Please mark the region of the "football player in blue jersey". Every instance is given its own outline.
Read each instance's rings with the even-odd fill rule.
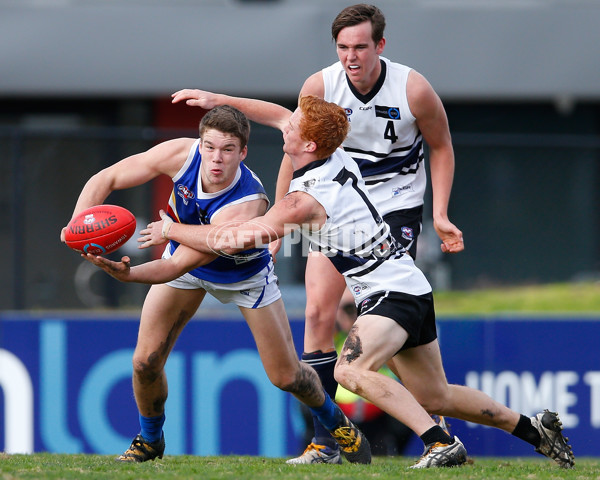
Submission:
[[[347,459],[352,462],[370,463],[371,455],[368,441],[346,417],[324,390],[316,373],[298,359],[268,248],[261,246],[228,256],[199,252],[170,240],[161,259],[131,267],[129,258],[124,256],[120,263],[89,255],[87,259],[121,281],[133,281],[152,284],[143,305],[137,343],[133,358],[133,389],[139,413],[140,431],[126,451],[116,459],[125,462],[142,462],[162,457],[165,449],[163,429],[168,388],[164,365],[178,337],[201,304],[207,292],[223,303],[234,303],[239,307],[253,334],[264,368],[271,382],[282,390],[289,392],[309,407],[338,441]],[[73,215],[88,207],[102,203],[112,191],[133,187],[148,182],[162,173],[173,178],[173,188],[168,204],[168,217],[176,223],[221,225],[231,222],[246,221],[264,214],[268,207],[268,200],[261,182],[242,162],[246,156],[250,125],[247,118],[238,110],[229,106],[222,106],[207,113],[200,123],[198,139],[182,138],[164,142],[142,153],[128,157],[94,175],[85,185],[79,197]]]

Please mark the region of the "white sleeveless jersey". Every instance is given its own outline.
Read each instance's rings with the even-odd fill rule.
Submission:
[[[307,227],[302,227],[301,234],[310,240],[314,250],[320,251],[330,259],[337,270],[345,276],[347,284],[353,293],[357,302],[378,292],[393,291],[419,295],[431,292],[431,288],[423,273],[416,267],[411,256],[391,236],[389,226],[384,221],[367,190],[356,164],[344,150],[338,149],[332,156],[325,160],[313,162],[295,171],[288,192],[301,191],[310,195],[324,207],[327,217],[325,224],[317,231],[312,231]]]
[[[365,95],[358,92],[348,79],[342,65],[338,62],[322,70],[324,85],[324,99],[337,104],[345,109],[351,126],[348,136],[342,145],[358,165],[370,193],[383,215],[398,210],[412,208],[422,205],[426,184],[426,173],[423,161],[423,140],[409,107],[406,92],[407,79],[411,68],[380,57],[382,68],[381,76],[371,92]]]

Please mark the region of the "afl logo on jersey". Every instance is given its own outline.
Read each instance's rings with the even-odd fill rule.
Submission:
[[[404,226],[404,227],[401,228],[402,236],[404,238],[407,240],[413,240],[414,236],[414,233],[412,228]]]
[[[386,118],[394,120],[400,120],[401,118],[399,107],[395,107],[383,106],[376,105],[375,108],[376,117]]]
[[[195,195],[194,194],[189,188],[184,185],[180,184],[178,184],[177,188],[178,194],[182,199],[185,205],[188,205],[188,201],[194,199]]]
[[[354,295],[358,296],[359,295],[363,292],[370,289],[369,285],[365,283],[361,283],[363,284],[356,284],[351,287],[352,291],[353,291]]]
[[[353,112],[354,111],[350,108],[345,107],[344,110],[347,116],[349,123],[351,120],[350,116],[351,116]]]

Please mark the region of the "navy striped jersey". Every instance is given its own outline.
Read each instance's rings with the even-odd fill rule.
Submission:
[[[380,57],[382,69],[379,80],[368,94],[363,95],[351,84],[340,61],[322,70],[324,85],[324,99],[340,106],[346,111],[351,128],[342,146],[357,163],[370,193],[383,216],[397,210],[412,208],[422,205],[426,184],[426,173],[423,162],[423,140],[415,119],[409,107],[406,92],[407,81],[411,68],[390,61],[384,57]]]
[[[415,265],[412,259],[390,233],[390,228],[384,220],[366,188],[357,165],[344,150],[338,149],[332,156],[324,160],[312,162],[294,172],[288,193],[299,191],[307,193],[322,205],[327,215],[326,223],[319,229],[311,229],[310,225],[302,226],[301,231],[302,235],[309,239],[314,250],[320,251],[330,259],[337,270],[345,276],[347,284],[359,301],[375,293],[385,291],[395,291],[416,295],[420,295],[431,292],[431,287],[423,274]]]

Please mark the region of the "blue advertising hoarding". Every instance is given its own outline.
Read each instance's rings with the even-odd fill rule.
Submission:
[[[0,413],[0,451],[117,454],[125,450],[139,429],[131,385],[131,359],[139,325],[135,317],[113,317],[109,318],[0,313]],[[599,455],[593,440],[600,430],[600,356],[596,344],[600,336],[600,318],[493,318],[479,319],[439,319],[438,330],[448,381],[481,389],[502,403],[529,416],[547,408],[559,412],[576,455]],[[248,327],[242,320],[200,319],[189,322],[177,343],[166,365],[169,384],[165,431],[168,454],[218,455],[235,454],[281,457],[297,454],[302,447],[303,424],[297,401],[271,384],[265,374]],[[532,447],[502,431],[450,419],[452,432],[461,438],[470,455],[516,456],[534,455]],[[291,321],[296,348],[301,348],[304,325],[301,321]],[[416,436],[405,453],[409,455],[420,455],[422,446]]]

